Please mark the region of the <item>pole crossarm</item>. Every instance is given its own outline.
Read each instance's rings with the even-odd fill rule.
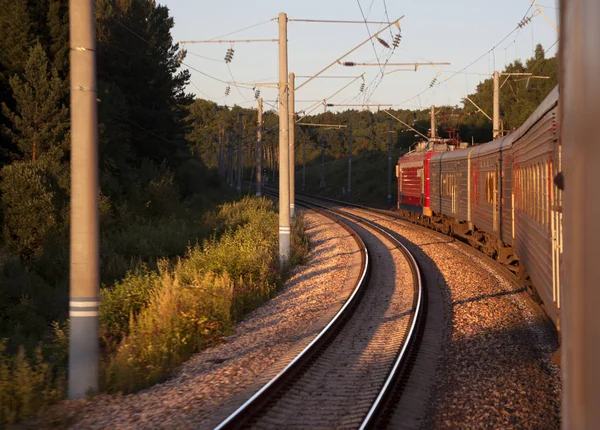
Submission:
[[[227,81],[227,85],[232,85],[254,87],[261,87],[278,88],[279,84],[277,83],[251,83],[232,81]]]
[[[278,39],[242,39],[238,40],[193,40],[181,41],[178,43],[183,44],[207,43],[243,43],[266,42],[278,42]]]
[[[403,121],[398,118],[391,113],[387,110],[382,111],[387,114],[405,126],[414,131],[421,136],[426,139],[429,139],[425,135],[421,133],[417,130]]]
[[[472,104],[477,108],[479,112],[483,113],[491,122],[492,120],[493,119],[474,102],[450,80],[450,78],[445,75],[437,66],[433,65],[434,68],[443,76],[444,76],[446,82],[448,82],[462,95]]]
[[[384,27],[379,31],[368,38],[363,42],[358,45],[352,49],[335,60],[327,66],[296,88],[298,90],[311,81],[320,75],[334,65],[340,60],[355,51],[386,30],[393,25],[398,23],[402,19],[404,18],[404,15]]]
[[[423,63],[419,62],[411,63],[368,63],[346,62],[342,62],[338,61],[338,64],[348,67],[361,66],[375,66],[379,67],[384,66],[400,67],[413,66],[415,71],[417,71],[418,67],[421,66],[449,65],[450,65],[450,62],[427,62]],[[403,69],[406,70],[411,70],[409,69]],[[387,73],[392,73],[391,71]]]
[[[385,24],[389,24],[393,26],[394,22],[384,21],[373,21],[339,20],[328,20],[306,19],[288,19],[288,22],[301,22],[324,23],[337,23],[360,24],[378,24],[380,25]]]
[[[331,78],[332,79],[353,79],[358,77],[356,76],[350,76],[341,75],[337,76],[316,76],[313,78],[323,79]],[[306,79],[311,78],[314,76],[296,76],[297,79],[300,78]]]
[[[535,76],[531,73],[500,73],[501,76],[506,76],[506,78],[500,86],[500,89],[505,85],[511,76],[525,76],[524,78],[520,79],[516,79],[515,82],[532,79],[550,79],[550,77],[548,76]]]
[[[305,110],[307,111],[305,115],[308,115],[316,109],[317,107],[325,102],[325,100],[333,98],[335,96],[359,79],[364,78],[364,73],[359,76],[355,78],[350,82],[339,90],[327,98],[312,105],[308,108]],[[295,89],[297,90],[300,88],[298,87]]]
[[[539,13],[543,16],[554,29],[558,32],[558,28],[557,27],[543,11],[539,6],[534,0],[531,0],[532,5],[534,5]]]
[[[329,107],[344,106],[353,107],[351,106],[359,107],[357,106],[364,107],[372,107],[370,106],[377,107],[385,106],[390,107],[394,105],[392,104],[333,104],[327,103],[328,108]]]
[[[330,124],[326,124],[306,123],[298,123],[297,121],[296,125],[306,126],[319,127],[326,127],[341,128],[345,128],[348,126],[346,125]]]

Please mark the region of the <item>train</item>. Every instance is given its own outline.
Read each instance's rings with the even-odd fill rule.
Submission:
[[[559,108],[559,89],[557,85],[527,120],[514,132],[490,142],[476,145],[451,144],[441,139],[419,142],[415,148],[399,158],[396,168],[398,184],[397,209],[404,217],[461,239],[500,262],[521,278],[525,286],[538,301],[560,332],[560,267],[562,256],[562,191],[561,145],[557,128]]]

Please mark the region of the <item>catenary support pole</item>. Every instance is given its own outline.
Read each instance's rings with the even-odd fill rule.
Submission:
[[[290,193],[289,183],[290,179],[289,170],[289,119],[288,106],[289,98],[287,44],[287,15],[283,12],[278,15],[279,29],[279,249],[280,265],[285,264],[289,258],[291,245],[290,212]]]
[[[325,136],[321,136],[321,173],[320,184],[320,188],[323,189],[325,188]]]
[[[500,114],[499,91],[499,73],[496,71],[494,71],[493,78],[493,139],[496,139],[500,137]]]
[[[304,137],[303,140],[303,164],[302,183],[302,189],[304,192],[305,188],[306,170],[306,137]]]
[[[295,216],[295,77],[294,73],[289,73],[289,168],[290,180],[289,184],[290,190],[290,219],[293,220]]]
[[[257,173],[256,196],[259,197],[262,195],[262,151],[262,129],[263,125],[262,118],[263,102],[262,98],[258,98],[258,111],[257,142],[256,167]]]
[[[351,195],[351,183],[352,161],[352,153],[353,135],[352,126],[350,123],[349,128],[349,139],[348,160],[348,177],[347,192],[347,196],[350,197]]]
[[[430,132],[431,138],[432,140],[436,139],[437,135],[436,125],[435,116],[435,106],[431,105],[430,114],[430,118],[431,124],[430,123],[431,130],[431,134]]]
[[[84,397],[88,392],[98,392],[99,354],[99,225],[98,196],[97,104],[96,73],[95,52],[96,48],[94,2],[90,0],[69,0],[70,39],[71,127],[71,204],[70,227],[70,296],[69,313],[70,321],[69,340],[68,395],[71,399]]]
[[[238,195],[241,195],[242,188],[241,186],[242,182],[243,170],[243,149],[242,145],[243,133],[243,129],[242,120],[243,114],[239,112],[238,117],[238,143],[237,160],[238,166],[237,173],[237,186],[236,188]]]
[[[391,182],[392,160],[392,152],[393,130],[393,126],[392,119],[388,119],[389,128],[388,132],[389,136],[388,151],[388,167],[387,190],[387,201],[389,207],[392,203],[391,186]]]

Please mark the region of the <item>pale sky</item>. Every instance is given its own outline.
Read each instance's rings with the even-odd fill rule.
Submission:
[[[281,0],[198,0],[158,0],[169,7],[176,24],[172,32],[174,41],[218,39],[278,39],[278,27],[276,19],[279,12],[286,12],[289,19],[363,20],[359,3],[368,21],[390,21],[406,15],[400,22],[402,38],[399,47],[392,52],[376,41],[368,43],[343,60],[370,63],[389,58],[389,63],[418,62],[451,62],[450,66],[438,66],[446,76],[451,76],[483,55],[481,59],[450,80],[463,92],[472,93],[478,83],[495,70],[501,70],[510,62],[531,57],[536,44],[541,43],[546,49],[555,44],[545,55],[552,56],[556,53],[558,34],[550,22],[533,7],[530,0],[433,0],[409,1],[387,0],[314,0],[293,1]],[[325,98],[331,103],[376,104],[392,104],[394,108],[416,109],[436,105],[458,105],[463,95],[448,81],[430,88],[430,83],[437,76],[436,83],[445,80],[433,67],[419,67],[418,71],[403,71],[387,74],[380,83],[379,67],[345,67],[336,65],[324,72],[324,76],[357,76],[365,72],[366,91],[360,94],[360,79],[332,99],[328,98],[352,80],[348,79],[315,79],[296,92],[296,112],[300,111]],[[230,43],[185,44],[188,54],[184,63],[221,81],[249,82],[275,83],[278,79],[278,44],[270,42],[235,43],[233,60],[227,65],[223,60]],[[366,24],[313,23],[292,21],[288,23],[288,47],[289,71],[299,76],[313,75],[333,61],[369,37]],[[226,84],[191,70],[193,84],[188,89],[199,97],[230,106],[237,104],[246,108],[257,107],[252,89],[231,87],[230,94],[225,96]],[[540,0],[539,6],[553,24],[557,25],[557,4],[550,0]],[[266,102],[275,105],[278,89],[262,87],[260,95]],[[490,53],[486,53],[516,28],[525,15],[533,17],[529,23],[515,32]],[[392,27],[380,36],[390,44],[397,29]],[[384,26],[372,23],[368,28],[372,35]],[[388,65],[383,71],[388,72],[399,68]],[[296,78],[296,88],[306,79]],[[349,107],[332,107],[328,110],[343,110]],[[256,24],[253,28],[227,35]],[[322,112],[320,105],[314,113]]]

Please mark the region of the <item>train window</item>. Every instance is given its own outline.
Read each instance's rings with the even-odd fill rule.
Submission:
[[[485,184],[486,192],[486,197],[487,203],[492,203],[492,187],[491,172],[486,173],[486,180]]]
[[[540,186],[541,182],[541,175],[540,162],[535,165],[535,219],[540,225],[542,221],[542,215],[541,211],[542,207],[542,191]]]
[[[531,203],[531,178],[530,174],[531,172],[529,168],[530,167],[525,167],[525,214],[530,217]]]

